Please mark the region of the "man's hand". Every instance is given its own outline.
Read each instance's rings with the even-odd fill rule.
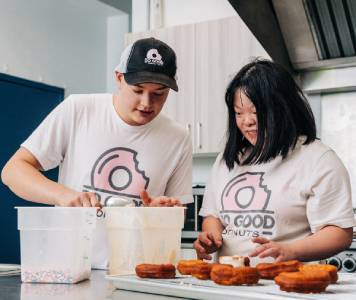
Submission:
[[[165,207],[182,206],[181,202],[177,199],[163,196],[152,198],[150,197],[146,190],[143,190],[140,194],[140,196],[144,206],[151,207]]]
[[[215,232],[202,232],[198,237],[198,238],[194,243],[193,245],[197,253],[198,258],[201,259],[206,259],[211,260],[212,258],[213,257],[209,254],[216,252],[222,245],[222,238],[221,233]]]
[[[296,255],[293,250],[290,244],[271,241],[268,239],[260,236],[258,237],[252,238],[252,242],[260,244],[256,249],[249,254],[250,257],[254,257],[258,256],[260,258],[271,257],[275,258],[276,262],[289,260],[296,259]]]
[[[67,193],[61,196],[57,202],[56,205],[60,206],[71,207],[102,207],[95,193],[91,192],[80,192],[72,191],[74,192]]]

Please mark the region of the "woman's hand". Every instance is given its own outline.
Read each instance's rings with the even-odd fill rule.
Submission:
[[[144,206],[151,207],[165,207],[182,206],[181,202],[177,199],[163,196],[152,198],[150,197],[146,190],[145,190],[140,193],[140,196]]]
[[[252,242],[260,244],[256,249],[249,254],[250,257],[254,257],[258,256],[260,258],[271,257],[275,258],[275,262],[290,260],[295,259],[297,258],[295,253],[293,250],[291,245],[287,243],[275,242],[263,237],[259,236],[259,237],[252,238]]]
[[[222,245],[222,238],[221,233],[217,232],[202,232],[198,237],[198,238],[194,243],[193,245],[197,253],[198,258],[200,259],[204,259],[211,260],[212,258],[213,257],[209,254],[216,252]]]
[[[258,256],[262,258],[270,256],[276,258],[276,261],[284,261],[286,260],[297,259],[301,261],[312,261],[324,259],[332,256],[348,248],[352,242],[353,231],[353,227],[345,228],[341,228],[337,226],[329,225],[302,239],[293,241],[288,243],[274,242],[262,237],[257,237],[252,239],[253,242],[260,244],[254,251],[250,253],[250,256]]]

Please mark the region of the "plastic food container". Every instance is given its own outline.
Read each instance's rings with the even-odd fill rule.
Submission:
[[[18,228],[20,232],[21,258],[21,278],[23,282],[64,283],[75,283],[81,281],[90,277],[91,269],[91,260],[92,238],[93,233],[96,223],[96,208],[72,207],[17,207],[18,213]]]
[[[109,246],[109,275],[115,275],[134,274],[136,265],[143,263],[152,263],[156,264],[169,263],[176,264],[179,260],[181,241],[181,231],[184,225],[184,207],[107,207],[105,210],[105,215]]]

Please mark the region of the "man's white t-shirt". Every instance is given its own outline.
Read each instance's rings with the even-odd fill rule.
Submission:
[[[59,166],[59,177],[58,182],[74,190],[95,192],[104,206],[110,197],[124,196],[135,200],[138,205],[140,201],[139,193],[145,188],[151,196],[159,196],[163,195],[180,199],[182,203],[192,202],[192,148],[188,132],[182,127],[161,113],[153,121],[141,126],[131,126],[124,122],[115,111],[112,94],[89,94],[87,95],[71,95],[54,109],[22,145],[36,157],[45,171]],[[106,234],[103,219],[99,218],[95,234],[93,250],[93,267],[102,268],[107,268],[108,259]]]
[[[300,138],[294,150],[283,161],[280,156],[267,163],[254,165],[242,166],[235,165],[233,169],[229,171],[220,153],[213,167],[206,189],[200,215],[218,217],[225,227],[223,234],[223,245],[218,255],[247,255],[258,245],[251,242],[252,237],[261,236],[279,242],[287,242],[303,238],[321,229],[327,225],[334,225],[344,228],[356,226],[352,206],[349,176],[344,166],[333,150],[316,140],[308,145],[302,145],[304,139]]]

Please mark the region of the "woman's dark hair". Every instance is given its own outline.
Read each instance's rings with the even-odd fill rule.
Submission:
[[[290,150],[294,148],[300,135],[307,136],[303,144],[308,144],[316,139],[316,129],[314,117],[310,106],[303,93],[296,83],[291,75],[280,65],[272,61],[257,59],[243,67],[236,75],[228,85],[225,95],[225,101],[228,108],[228,121],[227,140],[224,152],[223,157],[229,170],[233,169],[235,162],[241,165],[258,164],[267,162],[279,155],[285,158]],[[238,89],[249,98],[256,108],[258,133],[256,143],[247,157],[242,160],[240,154],[246,153],[245,150],[251,146],[237,127],[235,113],[234,104],[235,94]]]

